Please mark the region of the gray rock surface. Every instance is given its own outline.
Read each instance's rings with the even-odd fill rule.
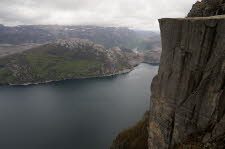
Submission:
[[[188,15],[188,17],[205,17],[210,16],[221,15],[225,14],[225,1],[223,0],[202,0],[200,3],[199,1],[194,4]]]
[[[160,66],[158,74],[153,80],[151,87],[152,93],[150,111],[149,134],[149,149],[185,148],[202,148],[206,147],[211,148],[225,148],[224,137],[225,139],[225,45],[225,16],[217,16],[213,17],[177,19],[159,19],[160,24],[162,41],[162,52]]]

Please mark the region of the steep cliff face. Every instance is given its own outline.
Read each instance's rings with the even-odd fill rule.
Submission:
[[[225,147],[224,143],[225,133],[225,45],[225,16],[215,17],[196,18],[176,19],[159,19],[160,24],[162,43],[162,52],[160,66],[158,74],[153,80],[151,88],[152,92],[150,111],[149,134],[149,149],[180,148],[186,147],[201,148],[205,147],[214,148],[221,148]]]

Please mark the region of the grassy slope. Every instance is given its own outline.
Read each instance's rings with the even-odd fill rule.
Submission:
[[[69,50],[62,49],[53,47],[42,46],[25,52],[23,54],[19,54],[7,57],[3,59],[0,59],[0,83],[16,83],[41,82],[49,80],[57,80],[77,78],[97,76],[102,74],[104,70],[105,58],[102,56],[96,57],[95,53],[89,52],[82,51],[78,53],[73,52]]]
[[[97,69],[98,71],[101,67],[101,62],[97,61],[93,59],[89,59],[84,57],[80,57],[71,52],[68,51],[65,53],[59,49],[53,51],[57,51],[59,53],[51,53],[51,49],[48,49],[44,50],[36,50],[32,52],[29,52],[25,53],[25,56],[32,69],[34,74],[39,75],[38,77],[43,78],[48,78],[49,76],[53,79],[74,78],[73,77],[89,76],[98,74]]]
[[[12,72],[6,69],[4,69],[0,68],[0,83],[5,84],[8,82],[15,81],[16,78],[12,75]]]
[[[147,149],[148,147],[148,142],[147,144],[148,138],[148,133],[147,129],[148,123],[148,113],[146,113],[143,119],[139,121],[136,125],[130,128],[125,130],[118,135],[114,141],[112,146],[111,149]]]

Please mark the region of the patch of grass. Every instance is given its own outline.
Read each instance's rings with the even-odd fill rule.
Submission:
[[[15,81],[16,79],[12,74],[12,72],[6,69],[0,69],[0,84],[7,84],[9,82]]]
[[[87,77],[97,75],[100,73],[101,67],[102,66],[101,62],[94,60],[89,59],[91,58],[83,58],[78,56],[72,52],[65,50],[62,52],[63,48],[62,50],[58,49],[54,49],[47,47],[49,48],[45,48],[36,50],[29,51],[24,53],[24,57],[32,71],[33,78],[40,81],[45,80],[52,80],[69,79],[83,77]]]
[[[78,60],[76,61],[66,61],[58,64],[51,68],[51,70],[55,72],[61,76],[59,77],[65,77],[69,78],[78,77],[83,77],[87,76],[96,75],[100,73],[99,70],[101,70],[101,63],[100,63],[96,61],[82,60]]]

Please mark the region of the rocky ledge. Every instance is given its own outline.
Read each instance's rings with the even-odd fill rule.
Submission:
[[[225,16],[217,16],[213,17],[196,18],[174,19],[159,19],[160,24],[162,43],[162,52],[160,65],[158,74],[153,80],[151,87],[152,93],[150,111],[149,134],[149,149],[161,149],[184,148],[221,148],[225,148],[225,63]]]

